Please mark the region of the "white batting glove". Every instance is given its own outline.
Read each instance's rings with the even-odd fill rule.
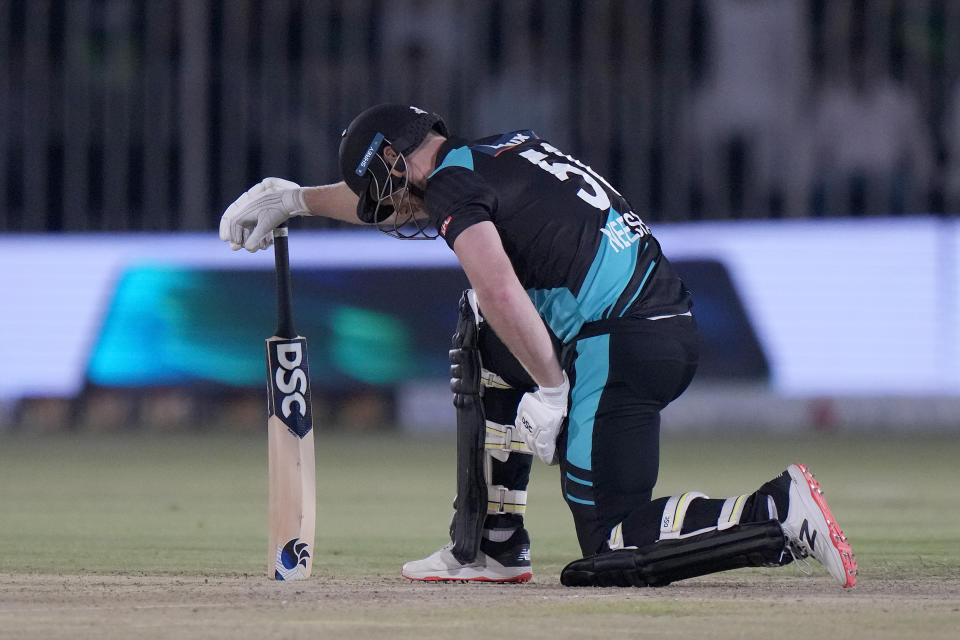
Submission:
[[[537,391],[524,394],[518,406],[517,417],[515,425],[530,450],[536,453],[539,458],[549,465],[557,464],[556,442],[563,420],[567,414],[569,383],[566,373],[564,371],[562,385],[555,387],[540,387]]]
[[[232,250],[243,248],[250,252],[268,248],[273,242],[272,230],[294,216],[310,213],[304,201],[302,188],[296,183],[283,179],[270,177],[263,180],[243,194],[226,209],[220,221],[219,234],[222,241],[229,242]]]

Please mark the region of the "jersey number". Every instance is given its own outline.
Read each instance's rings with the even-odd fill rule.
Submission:
[[[541,146],[549,152],[578,164],[578,166],[564,162],[547,162],[550,155],[532,148],[522,151],[519,155],[553,175],[562,182],[568,180],[571,174],[579,175],[590,191],[582,187],[577,191],[577,196],[590,205],[602,211],[607,211],[611,205],[609,197],[600,184],[601,181],[606,182],[589,168],[581,164],[571,157],[564,154],[552,146],[541,142]]]

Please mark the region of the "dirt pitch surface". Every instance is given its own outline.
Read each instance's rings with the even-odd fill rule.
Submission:
[[[316,578],[294,583],[277,583],[258,576],[233,577],[0,574],[0,638],[351,638],[491,637],[481,627],[493,623],[500,629],[511,628],[513,637],[534,638],[648,637],[667,638],[771,638],[770,631],[787,622],[803,632],[804,638],[960,638],[960,578],[864,581],[853,590],[841,590],[826,577],[796,575],[715,577],[692,580],[659,589],[570,589],[560,586],[556,576],[538,577],[538,581],[522,585],[412,583],[400,578]]]

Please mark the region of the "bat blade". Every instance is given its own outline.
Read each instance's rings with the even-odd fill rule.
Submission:
[[[268,576],[278,580],[295,580],[310,577],[312,570],[316,516],[316,473],[306,338],[288,338],[273,336],[266,341],[268,373],[268,465],[269,487],[269,543]]]

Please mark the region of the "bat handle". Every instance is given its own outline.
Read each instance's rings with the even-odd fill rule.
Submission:
[[[295,338],[297,334],[293,326],[292,311],[292,292],[289,262],[288,241],[288,225],[284,223],[273,230],[277,301],[277,326],[275,335],[284,338]]]

